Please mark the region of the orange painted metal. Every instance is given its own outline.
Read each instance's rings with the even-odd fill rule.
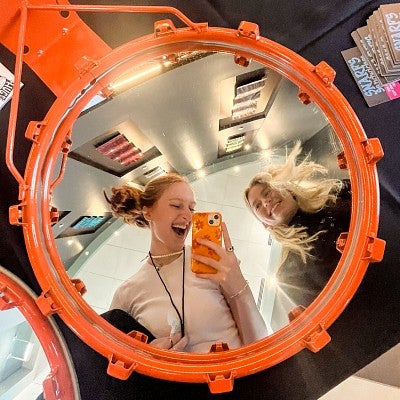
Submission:
[[[304,346],[313,352],[317,352],[327,345],[331,340],[330,336],[324,328],[319,325],[318,325],[313,332],[310,333],[307,337],[303,339]]]
[[[111,48],[83,22],[75,12],[65,10],[62,4],[68,5],[67,0],[55,1],[47,7],[56,7],[57,12],[44,12],[37,9],[45,10],[42,0],[18,1],[0,0],[0,8],[2,12],[2,20],[0,26],[0,32],[1,42],[15,54],[18,46],[22,46],[23,54],[23,60],[45,83],[58,97],[64,92],[71,82],[79,78],[79,72],[74,65],[76,61],[89,54],[96,59],[101,57],[110,52]],[[18,43],[19,31],[22,27],[26,33],[23,43]],[[26,26],[19,24],[19,16],[26,14]]]
[[[63,400],[79,400],[80,397],[75,374],[67,351],[61,335],[58,331],[54,322],[44,317],[38,308],[35,302],[35,294],[18,278],[4,268],[0,266],[0,311],[14,308],[18,308],[32,328],[40,343],[47,358],[50,368],[50,372],[43,383],[44,394],[46,399]]]
[[[79,75],[57,99],[42,122],[37,123],[31,150],[24,178],[20,180],[20,203],[11,209],[12,222],[23,227],[28,252],[36,276],[43,291],[37,302],[45,316],[57,312],[66,323],[71,326],[80,338],[109,360],[108,373],[124,380],[134,371],[165,379],[187,382],[206,382],[214,393],[232,390],[234,379],[269,368],[305,348],[316,352],[330,341],[327,330],[345,308],[357,289],[370,262],[379,261],[383,256],[385,242],[377,238],[379,201],[376,162],[384,155],[378,139],[368,139],[357,117],[346,100],[333,84],[334,72],[325,62],[314,66],[288,49],[259,35],[257,25],[243,22],[238,30],[208,27],[204,24],[187,23],[187,28],[177,29],[164,20],[156,24],[156,33],[125,44],[100,58],[92,55],[89,48],[86,56],[87,62]],[[206,354],[178,353],[154,348],[135,336],[126,335],[107,323],[89,307],[82,297],[82,285],[69,279],[58,254],[51,228],[54,211],[51,205],[51,195],[56,183],[51,181],[58,156],[70,138],[73,124],[90,98],[99,92],[108,93],[109,84],[125,71],[143,65],[148,61],[165,57],[173,59],[170,55],[194,50],[203,51],[223,51],[229,53],[243,65],[255,60],[278,72],[301,88],[302,98],[317,104],[327,117],[343,146],[344,154],[340,157],[341,163],[349,172],[352,184],[352,215],[349,232],[339,245],[342,257],[331,279],[315,301],[306,309],[291,314],[291,322],[281,330],[262,340],[239,349],[230,350],[216,343],[216,351]],[[109,6],[82,6],[79,11],[92,12],[149,12],[144,8]],[[51,19],[50,8],[43,5],[41,10]],[[150,12],[166,12],[165,8],[153,7]],[[8,160],[12,160],[12,144],[7,150]],[[65,51],[61,40],[58,51]],[[60,7],[52,6],[53,12],[58,12]],[[12,140],[12,125],[8,133]],[[63,6],[64,11],[75,7]],[[171,10],[177,16],[177,10]]]

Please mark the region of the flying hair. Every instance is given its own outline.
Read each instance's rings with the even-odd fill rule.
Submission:
[[[256,185],[264,185],[279,191],[286,190],[290,192],[297,202],[300,210],[307,213],[315,213],[327,206],[335,203],[338,195],[343,185],[342,180],[336,179],[326,178],[327,169],[323,166],[310,160],[310,153],[298,164],[297,159],[302,150],[301,142],[297,141],[284,164],[268,165],[265,170],[257,174],[252,178],[244,192],[245,201],[250,210],[254,213],[248,201],[248,194],[251,188]],[[313,243],[323,231],[318,232],[311,236],[308,235],[306,227],[298,227],[283,224],[275,226],[264,226],[278,242],[282,243],[282,263],[290,252],[294,252],[298,254],[304,263],[310,257],[313,247]]]

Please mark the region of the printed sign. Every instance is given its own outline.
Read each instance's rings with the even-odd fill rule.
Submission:
[[[341,52],[351,73],[369,107],[389,101],[391,99],[387,94],[384,88],[376,78],[375,74],[373,72],[357,47],[355,47]]]
[[[400,3],[396,4],[382,5],[372,13],[366,21],[366,26],[361,27],[352,32],[351,35],[357,47],[342,51],[342,55],[369,107],[400,98]]]
[[[4,65],[0,63],[0,110],[4,107],[11,98],[13,93],[14,83],[14,76]],[[21,88],[23,86],[22,82],[21,84]]]

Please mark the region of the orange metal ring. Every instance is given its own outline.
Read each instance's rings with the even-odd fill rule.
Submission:
[[[265,38],[259,37],[256,25],[243,22],[238,30],[219,28],[209,28],[204,24],[198,29],[191,28],[166,30],[166,34],[150,35],[128,43],[87,65],[79,79],[73,80],[63,94],[59,96],[42,122],[35,124],[36,133],[27,132],[27,136],[34,138],[25,173],[20,205],[13,209],[15,222],[23,226],[27,249],[35,273],[43,292],[37,303],[45,314],[57,313],[89,345],[109,359],[109,373],[124,380],[134,371],[165,379],[189,382],[207,382],[212,392],[231,391],[234,378],[257,372],[274,365],[305,348],[316,352],[330,341],[326,330],[340,315],[357,289],[370,262],[379,261],[383,256],[384,242],[376,237],[378,226],[378,182],[375,164],[383,154],[378,140],[367,138],[353,110],[332,82],[334,71],[325,62],[314,66],[290,50]],[[173,53],[193,50],[222,51],[232,54],[236,61],[243,64],[255,60],[278,72],[301,88],[301,98],[314,101],[326,115],[343,145],[344,153],[342,161],[348,168],[352,184],[352,217],[348,235],[341,240],[342,257],[331,279],[317,298],[307,309],[294,313],[291,323],[276,333],[256,343],[234,350],[226,350],[217,346],[215,353],[205,354],[176,353],[154,348],[115,329],[94,312],[83,299],[77,283],[70,280],[58,255],[51,229],[51,182],[57,157],[64,141],[69,137],[73,124],[89,98],[107,86],[110,81],[125,69],[139,66],[149,60]]]
[[[43,383],[44,394],[46,399],[78,400],[80,397],[75,374],[67,351],[61,335],[52,319],[44,317],[35,302],[35,296],[31,289],[18,278],[4,268],[0,266],[0,311],[17,307],[24,316],[37,336],[47,358],[50,368],[50,372]]]

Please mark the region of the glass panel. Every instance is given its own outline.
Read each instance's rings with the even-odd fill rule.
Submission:
[[[42,391],[42,383],[50,370],[47,360],[42,350],[39,342],[31,327],[19,310],[15,308],[0,312],[0,400],[31,400],[36,398]]]

